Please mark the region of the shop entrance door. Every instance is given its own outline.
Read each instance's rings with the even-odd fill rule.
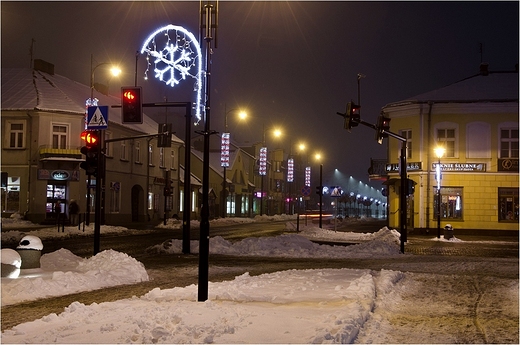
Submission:
[[[46,219],[57,219],[56,206],[59,204],[58,208],[63,218],[66,210],[66,196],[68,195],[67,190],[67,183],[63,181],[49,181],[47,185],[46,213]]]

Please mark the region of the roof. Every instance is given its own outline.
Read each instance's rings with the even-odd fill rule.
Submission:
[[[46,73],[28,68],[1,68],[1,111],[28,111],[32,110],[83,115],[85,114],[86,101],[90,96],[90,87],[82,84],[60,75]],[[142,124],[122,124],[120,108],[112,108],[113,105],[121,105],[120,98],[108,95],[103,95],[94,89],[94,97],[98,99],[98,104],[109,106],[109,114],[108,123],[115,123],[146,134],[153,134],[158,132],[158,124],[144,113]],[[183,143],[178,137],[172,134],[172,141]]]
[[[519,77],[518,72],[490,72],[486,75],[481,73],[454,83],[444,87],[408,98],[400,101],[389,103],[385,107],[401,106],[406,104],[434,102],[439,103],[464,103],[487,102],[518,102],[519,96]]]

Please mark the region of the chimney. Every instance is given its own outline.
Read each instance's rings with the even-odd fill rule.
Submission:
[[[54,75],[54,65],[50,63],[40,59],[35,59],[34,62],[34,70],[39,71],[52,75]]]
[[[488,71],[489,64],[487,63],[481,63],[480,66],[480,74],[483,76],[488,76],[489,74],[489,69]]]

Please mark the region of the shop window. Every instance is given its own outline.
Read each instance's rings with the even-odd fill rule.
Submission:
[[[441,198],[440,209],[441,219],[448,220],[463,220],[463,187],[443,187],[441,186],[440,190]],[[434,211],[434,219],[437,219],[439,209],[438,204],[437,193],[437,189],[438,188],[434,187],[433,199]]]
[[[519,128],[513,129],[501,129],[500,134],[501,141],[500,144],[500,158],[519,158]]]
[[[519,218],[519,188],[498,188],[498,194],[499,216],[499,221],[503,221],[505,222],[509,221],[513,222],[518,222]]]
[[[2,198],[2,212],[20,212],[20,177],[12,176],[7,176],[7,184],[1,188]]]

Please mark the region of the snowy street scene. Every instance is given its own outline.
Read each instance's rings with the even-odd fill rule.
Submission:
[[[454,260],[435,259],[436,264],[432,268],[432,259],[427,256],[399,253],[399,232],[384,227],[373,233],[358,233],[305,226],[297,234],[293,228],[294,222],[288,219],[285,224],[286,234],[277,237],[249,238],[236,242],[213,236],[210,241],[211,257],[234,256],[238,262],[245,257],[277,257],[295,260],[311,259],[317,261],[344,260],[345,268],[291,269],[252,276],[248,271],[240,273],[237,267],[210,265],[210,276],[237,271],[233,280],[209,282],[209,300],[197,303],[197,284],[164,289],[156,287],[141,295],[113,301],[87,304],[75,301],[61,311],[2,330],[1,339],[5,343],[518,343],[518,258],[479,258],[459,257]],[[81,258],[64,248],[41,256],[41,268],[20,270],[18,278],[2,278],[2,315],[6,315],[12,307],[38,299],[44,299],[75,293],[153,281],[143,264],[123,253],[108,249],[92,257]],[[85,233],[67,226],[62,234],[54,228],[35,230],[29,229],[6,231],[8,227],[21,229],[24,221],[16,221],[17,225],[3,224],[2,241],[23,235],[38,236],[44,244],[57,236],[81,236]],[[151,255],[181,255],[181,240],[172,240],[144,249]],[[389,269],[347,268],[352,260],[366,262],[383,260]],[[171,279],[188,274],[196,274],[197,267],[178,269],[171,267]],[[137,231],[119,227],[102,226],[103,233],[124,233]],[[359,243],[347,246],[317,244],[309,239]],[[425,241],[465,242],[455,237],[448,241],[430,236]],[[191,241],[192,253],[198,253],[198,241]],[[502,242],[489,240],[481,243],[500,246]]]

